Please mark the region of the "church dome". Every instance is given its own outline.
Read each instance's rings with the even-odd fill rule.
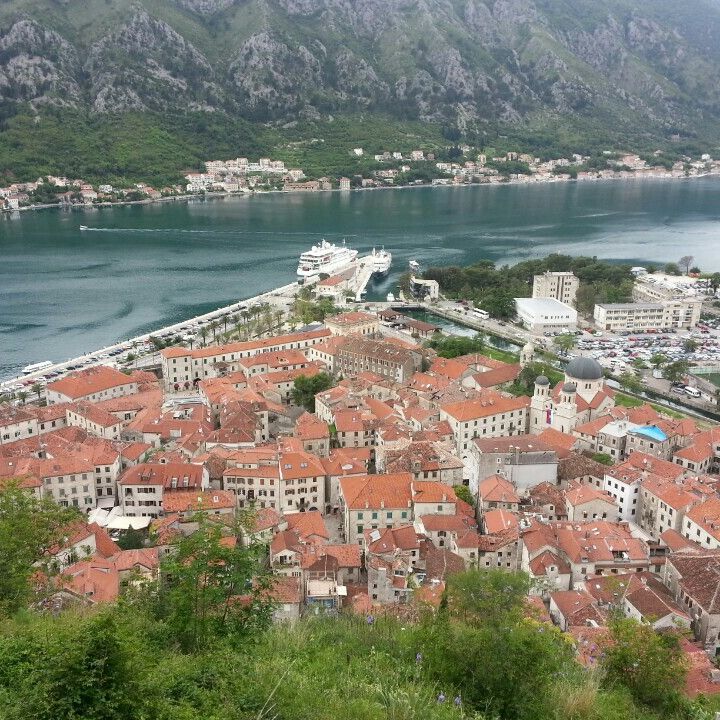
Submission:
[[[570,382],[566,382],[563,386],[562,390],[566,393],[574,393],[577,391],[577,387],[575,383]]]
[[[536,378],[535,383],[537,385],[545,386],[549,385],[549,380],[546,376],[542,375],[541,375]]]
[[[601,366],[595,359],[586,357],[574,357],[568,364],[565,370],[566,375],[571,378],[578,380],[584,380],[589,381],[598,380],[603,377],[603,371]]]

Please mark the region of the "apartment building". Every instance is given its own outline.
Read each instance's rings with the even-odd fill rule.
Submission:
[[[372,372],[378,375],[403,383],[408,381],[416,370],[420,369],[422,356],[420,352],[388,342],[358,337],[349,337],[347,341],[338,347],[334,360],[334,367],[335,371],[345,376],[354,376],[364,372]]]
[[[166,389],[183,388],[188,387],[201,380],[220,376],[229,372],[236,372],[242,369],[240,361],[261,353],[291,350],[302,350],[320,342],[332,334],[327,328],[320,329],[277,336],[265,339],[201,348],[192,350],[180,347],[167,348],[161,351],[161,365],[164,384]]]
[[[166,493],[195,491],[201,492],[209,488],[209,473],[203,466],[184,463],[142,463],[129,468],[118,481],[120,503],[124,515],[134,517],[146,517],[157,518],[164,514],[163,502]]]
[[[47,401],[48,405],[66,402],[79,401],[85,401],[96,402],[133,394],[138,392],[138,382],[130,376],[107,366],[101,365],[70,374],[47,385]]]
[[[547,272],[533,277],[533,285],[532,298],[552,298],[568,305],[574,306],[579,285],[579,279],[571,272]]]
[[[440,420],[448,422],[453,433],[458,454],[463,460],[467,460],[474,438],[483,437],[507,437],[521,435],[526,432],[528,411],[530,399],[526,397],[508,397],[493,391],[484,391],[480,397],[474,399],[448,403],[440,406]]]
[[[594,311],[594,317],[595,323],[598,328],[612,332],[619,332],[623,331],[638,332],[650,330],[677,328],[688,329],[694,328],[700,319],[702,300],[672,300],[663,302],[596,304]]]

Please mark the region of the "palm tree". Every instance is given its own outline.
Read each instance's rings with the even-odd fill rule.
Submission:
[[[202,341],[202,346],[205,347],[208,333],[208,330],[206,326],[201,326],[199,331]]]
[[[275,318],[275,324],[278,330],[282,329],[283,319],[284,321],[285,312],[281,309],[277,309],[274,314]]]
[[[23,405],[24,405],[26,400],[28,396],[28,393],[24,390],[22,390],[18,392],[18,397]]]
[[[38,398],[38,403],[41,399],[42,394],[43,390],[43,386],[38,382],[36,382],[32,384],[31,390],[36,393]]]
[[[227,327],[229,318],[230,317],[226,314],[222,316],[222,321],[225,335],[226,333],[227,335]]]
[[[246,309],[240,313],[245,324],[249,323],[250,316],[250,312]]]
[[[217,321],[213,320],[208,326],[211,331],[212,331],[213,335],[213,339],[216,343],[217,339],[217,331],[219,327],[219,323]]]

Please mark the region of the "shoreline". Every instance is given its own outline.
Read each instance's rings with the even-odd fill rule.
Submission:
[[[572,183],[588,183],[630,181],[685,181],[713,177],[720,177],[720,171],[716,172],[709,171],[684,176],[644,174],[631,176],[575,178],[559,176],[540,181],[536,180],[518,178],[500,182],[462,183],[455,183],[450,180],[446,183],[438,184],[429,183],[398,185],[383,185],[376,187],[362,187],[343,190],[336,188],[310,191],[296,190],[252,190],[241,192],[212,192],[167,196],[161,198],[87,204],[67,204],[55,203],[31,205],[12,210],[1,210],[7,216],[31,211],[55,209],[69,211],[139,205],[150,205],[171,202],[189,202],[195,200],[219,199],[281,194],[294,195],[312,195],[331,193],[345,193],[390,190],[410,190],[428,188],[434,189],[443,188],[460,189],[482,187],[539,186]]]

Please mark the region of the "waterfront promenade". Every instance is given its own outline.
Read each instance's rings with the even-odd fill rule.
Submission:
[[[151,337],[163,339],[173,336],[194,333],[199,327],[233,314],[239,313],[253,306],[269,305],[273,308],[287,313],[302,285],[295,281],[252,297],[240,300],[195,317],[140,335],[52,365],[36,372],[0,381],[0,394],[18,391],[22,388],[28,390],[38,379],[43,379],[50,373],[64,374],[80,367],[84,368],[100,365],[116,365],[114,356],[118,358],[131,353],[137,356],[132,369],[154,366],[153,358],[157,352],[154,348],[146,348]],[[358,267],[357,275],[356,296],[360,297],[372,275],[366,263],[369,256],[362,256],[357,258],[349,267]],[[319,280],[319,276],[305,280],[304,286],[313,285]]]

